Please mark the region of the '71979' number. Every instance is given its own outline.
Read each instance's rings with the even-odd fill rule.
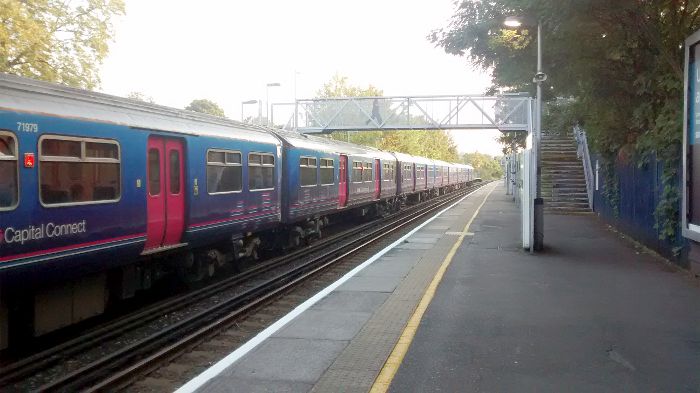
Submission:
[[[31,123],[17,122],[17,131],[24,132],[38,133],[39,129],[38,124],[36,123]]]

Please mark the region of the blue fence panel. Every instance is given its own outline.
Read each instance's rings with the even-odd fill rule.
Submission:
[[[662,195],[664,186],[662,182],[663,162],[657,161],[655,157],[651,157],[648,163],[639,167],[634,161],[624,162],[617,160],[614,166],[614,174],[606,173],[603,158],[597,154],[591,154],[592,168],[596,168],[596,161],[599,161],[598,182],[598,189],[594,191],[594,210],[602,218],[637,241],[682,265],[686,265],[684,259],[687,248],[687,242],[682,238],[679,224],[674,239],[659,239],[659,231],[656,227],[655,210]],[[616,177],[619,188],[619,201],[617,211],[611,202],[605,197],[607,178],[612,175]],[[680,178],[676,187],[682,187]],[[679,201],[678,212],[682,208]]]

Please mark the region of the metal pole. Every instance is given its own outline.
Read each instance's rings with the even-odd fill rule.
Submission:
[[[244,117],[244,104],[242,101],[241,106],[241,122],[244,122],[245,118]]]
[[[544,224],[543,219],[543,199],[541,196],[541,184],[540,149],[542,130],[541,131],[542,108],[542,81],[537,77],[536,112],[536,120],[535,135],[533,135],[534,149],[535,179],[534,219],[533,249],[539,251],[543,249],[543,245],[544,232],[543,228]],[[541,23],[538,22],[537,29],[537,74],[542,74],[542,34]]]
[[[269,84],[267,84],[266,87],[266,114],[266,124],[269,128],[270,123],[269,118]]]

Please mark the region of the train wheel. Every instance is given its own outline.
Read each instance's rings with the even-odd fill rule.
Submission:
[[[214,276],[216,272],[216,262],[214,261],[208,261],[207,266],[207,276],[210,278]]]
[[[288,246],[290,249],[294,249],[299,247],[301,244],[302,240],[301,233],[296,229],[298,228],[295,228],[290,231],[289,235]]]
[[[192,252],[188,252],[182,256],[183,260],[179,263],[177,271],[178,275],[183,282],[190,284],[196,283],[202,281],[207,273],[203,261],[201,257],[196,257]]]

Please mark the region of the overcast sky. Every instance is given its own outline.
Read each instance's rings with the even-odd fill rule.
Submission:
[[[388,95],[481,94],[489,87],[489,76],[473,69],[466,59],[446,54],[442,49],[434,47],[426,38],[431,30],[445,26],[454,9],[453,0],[286,0],[230,1],[200,0],[196,2],[176,0],[126,0],[127,14],[116,22],[116,36],[102,70],[102,91],[122,96],[135,91],[151,96],[159,104],[181,108],[196,98],[211,99],[223,107],[228,117],[241,119],[241,101],[265,98],[267,83],[278,82],[282,86],[269,89],[270,102],[293,102],[296,72],[296,98],[313,98],[317,90],[335,74],[348,77],[351,84],[361,86],[374,85]],[[455,131],[453,135],[461,152],[477,151],[500,155],[500,146],[493,141],[498,131]],[[246,106],[246,116],[256,109]]]

